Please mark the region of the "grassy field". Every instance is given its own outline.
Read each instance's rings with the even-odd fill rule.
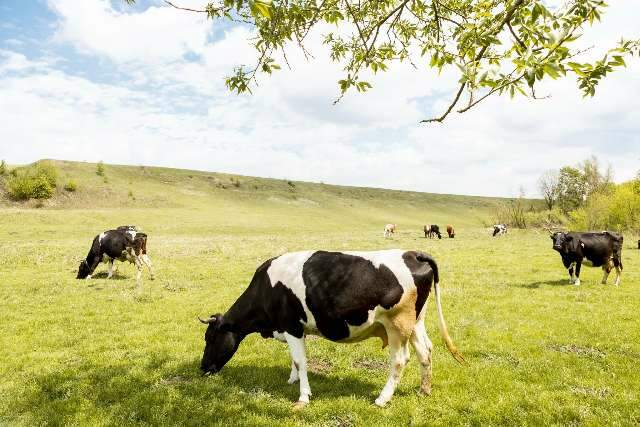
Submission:
[[[512,230],[507,237],[492,239],[485,227],[498,200],[341,187],[156,168],[106,166],[107,182],[95,174],[95,165],[59,161],[60,183],[73,178],[80,187],[75,194],[60,193],[40,209],[3,200],[0,205],[0,425],[134,425],[418,425],[638,425],[640,421],[640,324],[638,320],[640,255],[629,234],[623,254],[625,271],[620,288],[599,285],[601,270],[584,267],[581,287],[570,286],[561,262],[545,233]],[[308,339],[312,401],[302,412],[291,411],[299,386],[286,384],[291,364],[285,344],[251,335],[220,374],[202,378],[198,369],[204,343],[204,328],[195,318],[226,310],[247,285],[256,267],[265,259],[287,251],[312,248],[372,250],[397,247],[431,252],[440,265],[444,312],[451,335],[469,363],[461,367],[450,357],[437,333],[434,304],[430,303],[426,327],[435,346],[433,392],[429,398],[419,394],[419,368],[414,354],[389,407],[380,410],[372,404],[387,378],[387,353],[376,339],[356,344],[336,344],[316,338]],[[121,264],[116,279],[106,280],[104,264],[95,280],[75,281],[78,264],[97,232],[123,224],[139,224],[149,235],[149,252],[157,271],[153,282],[145,270],[143,292],[135,292],[134,266]],[[455,224],[456,239],[428,240],[421,236],[424,223]],[[391,239],[381,238],[385,222],[397,222],[400,231]]]

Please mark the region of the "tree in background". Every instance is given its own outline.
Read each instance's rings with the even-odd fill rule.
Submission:
[[[559,169],[558,182],[558,193],[557,202],[560,208],[565,214],[582,206],[586,196],[586,183],[584,174],[578,169],[570,166],[566,166]]]
[[[7,173],[7,169],[6,165],[5,160],[1,160],[0,163],[0,176],[4,175]]]
[[[624,56],[640,54],[640,40],[620,40],[617,46],[601,52],[600,59],[591,63],[579,61],[582,51],[575,46],[575,42],[593,22],[600,20],[606,8],[604,0],[567,0],[550,3],[546,0],[242,0],[202,1],[203,7],[199,9],[180,6],[171,1],[164,0],[164,4],[189,12],[202,13],[214,21],[229,21],[254,28],[255,37],[251,40],[256,51],[256,61],[252,67],[237,67],[226,80],[227,88],[238,93],[249,92],[257,82],[257,73],[269,74],[281,68],[275,57],[281,58],[288,64],[285,48],[297,48],[310,57],[305,44],[307,36],[313,28],[329,28],[323,42],[329,48],[331,59],[343,66],[344,76],[338,83],[341,97],[349,90],[366,91],[372,85],[362,77],[384,71],[394,62],[410,62],[418,71],[420,62],[438,70],[449,69],[457,74],[458,86],[451,95],[452,100],[439,116],[421,122],[443,121],[452,111],[463,113],[492,95],[520,95],[536,98],[535,85],[546,77],[556,79],[571,75],[576,77],[579,88],[585,96],[594,96],[597,84],[616,68],[626,66]],[[132,5],[136,0],[123,0]]]
[[[548,210],[552,210],[558,199],[559,195],[559,174],[557,170],[546,170],[541,176],[538,181],[538,188],[543,197]]]
[[[596,193],[603,193],[611,191],[613,186],[613,171],[611,165],[608,165],[607,169],[602,172],[599,161],[596,156],[593,155],[579,164],[579,168],[584,176],[586,198]]]

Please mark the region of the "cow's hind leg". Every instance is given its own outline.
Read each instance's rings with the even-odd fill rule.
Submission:
[[[405,366],[409,359],[409,354],[408,339],[401,337],[396,331],[390,332],[388,327],[387,330],[387,334],[389,338],[390,356],[390,374],[386,383],[378,398],[375,400],[375,404],[381,407],[385,406],[392,397],[401,378]]]
[[[428,336],[423,322],[419,321],[416,325],[411,336],[411,343],[416,353],[421,366],[421,390],[424,394],[429,395],[431,394],[432,380],[432,352],[433,346]]]
[[[607,282],[608,277],[610,273],[613,268],[613,263],[610,259],[602,266],[603,274],[602,284],[606,284]]]
[[[616,270],[616,276],[615,283],[614,281],[615,286],[619,286],[621,278],[622,268],[622,264],[620,260],[616,258],[613,259],[613,264]]]
[[[294,407],[299,410],[309,403],[309,399],[311,395],[311,390],[309,384],[307,372],[307,364],[305,344],[304,336],[301,338],[297,338],[285,332],[285,337],[288,344],[293,364],[297,371],[300,383],[300,395],[298,401]]]
[[[148,255],[145,253],[146,254],[142,254],[140,258],[141,258],[142,262],[146,265],[150,273],[150,277],[153,281],[155,277],[152,265],[152,263]]]

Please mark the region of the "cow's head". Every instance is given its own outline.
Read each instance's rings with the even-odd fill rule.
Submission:
[[[89,265],[86,260],[82,260],[80,264],[77,275],[76,279],[86,279],[91,273]]]
[[[231,358],[236,351],[242,339],[239,333],[231,331],[230,325],[225,320],[222,314],[216,314],[207,319],[198,319],[203,323],[208,325],[205,335],[205,347],[200,367],[204,374],[219,372]]]
[[[579,243],[578,239],[571,235],[563,232],[556,232],[550,235],[553,242],[553,249],[559,252],[564,253],[568,253],[576,250]]]

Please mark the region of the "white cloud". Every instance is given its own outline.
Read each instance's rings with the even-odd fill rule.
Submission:
[[[639,65],[635,64],[605,80],[595,99],[582,99],[571,81],[549,82],[540,92],[554,95],[545,101],[490,99],[465,115],[453,114],[445,124],[418,125],[418,121],[444,109],[456,80],[449,76],[438,77],[423,68],[416,72],[408,64],[395,66],[392,71],[374,77],[374,89],[366,95],[350,94],[334,107],[340,68],[326,59],[318,33],[312,34],[308,44],[318,59],[307,62],[297,50],[287,54],[294,71],[284,70],[261,80],[253,96],[234,96],[223,87],[223,77],[237,64],[251,64],[255,54],[247,41],[251,34],[244,28],[231,28],[215,42],[208,41],[213,27],[200,16],[154,6],[140,13],[116,12],[107,1],[50,0],[50,6],[59,16],[55,39],[60,43],[68,43],[97,58],[106,58],[130,78],[102,84],[66,73],[49,61],[32,61],[13,51],[0,51],[0,110],[4,124],[0,129],[0,156],[14,162],[26,162],[45,157],[193,168],[336,183],[464,194],[514,195],[522,184],[533,194],[537,177],[546,169],[577,162],[594,153],[614,166],[619,180],[631,177],[638,168],[640,100],[628,94],[640,93]],[[632,28],[640,15],[636,8],[614,6],[606,28],[584,42],[616,41],[618,28]],[[198,61],[184,60],[185,54],[197,54]],[[424,106],[432,102],[434,111]]]

